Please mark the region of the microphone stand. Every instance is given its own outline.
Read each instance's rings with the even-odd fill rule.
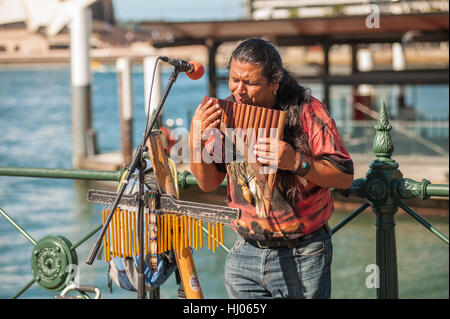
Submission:
[[[96,255],[97,255],[105,233],[121,199],[132,175],[135,170],[139,169],[139,193],[138,216],[138,231],[139,253],[138,284],[137,295],[138,299],[145,299],[144,255],[144,199],[144,173],[145,167],[144,152],[146,149],[145,143],[148,139],[163,107],[166,99],[173,84],[176,80],[180,72],[179,67],[176,66],[169,78],[169,81],[164,92],[154,115],[144,135],[141,143],[136,150],[133,158],[131,162],[126,176],[115,199],[109,214],[105,222],[97,239],[94,244],[90,253],[86,261],[87,265],[92,265]]]

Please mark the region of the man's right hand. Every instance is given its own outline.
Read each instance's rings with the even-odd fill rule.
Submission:
[[[208,136],[205,136],[205,132],[207,133],[213,128],[217,128],[220,123],[220,118],[222,111],[219,104],[213,102],[213,99],[209,99],[205,104],[200,104],[196,110],[192,119],[192,122],[196,121],[200,121],[201,125],[200,128],[200,132],[195,132],[201,134],[201,139],[203,140]]]
[[[190,167],[191,171],[196,178],[199,187],[204,191],[208,192],[217,188],[226,176],[226,173],[219,171],[214,163],[206,163],[201,159],[202,149],[211,129],[219,127],[220,121],[220,116],[222,113],[220,106],[211,99],[204,104],[200,104],[195,112],[191,122],[190,139],[190,156],[191,160]],[[199,157],[198,160],[194,160],[196,157],[196,153]],[[199,138],[202,139],[200,143],[198,142]],[[193,142],[197,140],[197,144]]]

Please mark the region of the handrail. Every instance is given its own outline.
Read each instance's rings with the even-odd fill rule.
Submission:
[[[440,146],[427,139],[424,138],[413,131],[408,130],[399,125],[395,125],[395,127],[400,133],[417,141],[417,142],[443,156],[448,156],[449,152]],[[365,105],[361,103],[355,103],[355,108],[376,120],[379,116],[378,112],[371,109]]]
[[[425,191],[428,196],[436,196],[449,197],[449,185],[447,184],[431,184],[431,183],[427,185]]]
[[[0,167],[0,175],[7,176],[33,177],[44,178],[52,178],[75,179],[92,180],[115,181],[119,181],[124,170],[118,171],[92,170],[74,169],[67,169],[45,168],[23,167],[4,167]]]
[[[119,182],[124,173],[124,169],[119,171],[94,170],[80,169],[63,169],[49,168],[27,167],[14,167],[0,166],[0,176],[15,176],[19,177],[42,178],[71,179],[87,180],[106,181],[114,181]],[[198,186],[196,179],[190,171],[185,171],[178,174],[178,183],[180,187],[185,188],[192,186]],[[224,188],[227,184],[227,178],[225,178],[219,186]]]
[[[398,298],[398,278],[395,235],[395,225],[394,216],[400,207],[449,246],[449,239],[440,232],[406,205],[402,200],[416,198],[425,200],[433,196],[449,197],[449,184],[433,184],[425,179],[419,182],[407,178],[403,178],[403,174],[398,170],[399,164],[391,158],[394,148],[390,133],[392,127],[389,123],[386,105],[382,103],[375,128],[376,132],[373,143],[373,150],[377,158],[370,164],[370,168],[365,178],[355,179],[350,187],[345,190],[334,189],[345,196],[353,195],[365,199],[365,203],[337,226],[333,230],[333,234],[359,214],[370,205],[376,216],[376,263],[379,267],[379,288],[377,288],[377,298],[384,299],[391,299]]]

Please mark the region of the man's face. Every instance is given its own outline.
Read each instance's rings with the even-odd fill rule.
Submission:
[[[278,89],[279,83],[270,83],[266,77],[262,75],[262,67],[249,63],[236,60],[232,60],[230,66],[230,72],[228,86],[236,102],[258,106],[267,107],[272,107],[275,103],[276,98],[275,93]]]

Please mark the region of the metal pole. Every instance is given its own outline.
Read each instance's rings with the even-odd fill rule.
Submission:
[[[356,217],[361,213],[367,208],[371,205],[367,202],[365,202],[358,208],[354,211],[342,221],[332,229],[331,228],[331,233],[334,234],[345,225]]]
[[[74,250],[83,243],[91,237],[99,230],[101,229],[103,225],[101,224],[98,226],[90,232],[84,236],[77,242],[71,245],[70,250]]]
[[[12,224],[21,234],[35,246],[37,243],[23,228],[19,225],[1,208],[0,209],[0,214]]]
[[[428,184],[426,187],[426,194],[429,196],[437,196],[448,197],[449,195],[449,184]]]
[[[402,178],[402,174],[398,169],[398,163],[391,159],[394,148],[391,137],[390,132],[392,128],[389,124],[386,106],[383,104],[375,127],[376,131],[373,143],[373,150],[377,158],[370,165],[365,184],[366,195],[376,216],[376,262],[379,268],[379,286],[377,289],[377,298],[382,299],[391,299],[398,298],[398,276],[394,216],[398,209],[398,202],[393,196],[396,184],[391,181]]]
[[[78,179],[89,180],[120,181],[123,172],[121,171],[88,170],[74,169],[65,169],[43,168],[21,167],[0,167],[0,175],[7,176],[20,176],[25,177],[48,178]]]
[[[179,186],[184,189],[188,188],[190,186],[198,186],[197,180],[196,179],[194,175],[193,176],[191,172],[185,170],[181,173],[178,173],[178,178],[177,178]],[[227,185],[227,177],[225,177],[225,178],[218,187],[226,187]]]
[[[27,167],[0,167],[0,176],[13,176],[39,178],[52,178],[71,179],[109,181],[119,182],[125,171],[88,170],[74,169],[37,168]],[[199,186],[196,179],[189,170],[182,173],[178,173],[178,183],[180,187],[185,188],[192,186]],[[227,180],[226,177],[219,187],[227,187]]]
[[[12,295],[12,299],[16,299],[24,292],[36,282],[36,280],[34,277],[32,280],[27,283],[24,287],[13,296]]]
[[[139,258],[138,278],[137,297],[139,299],[145,299],[146,295],[145,281],[144,270],[144,257],[146,253],[145,251],[144,238],[144,199],[140,197],[138,208],[138,236]],[[140,169],[139,176],[139,192],[140,196],[144,196],[144,177],[142,169]]]
[[[330,86],[328,81],[328,77],[330,73],[330,61],[329,57],[330,53],[330,47],[329,43],[324,43],[322,46],[323,51],[324,55],[323,79],[324,100],[324,103],[326,107],[327,107],[329,111],[331,110],[330,101]]]
[[[406,205],[402,202],[400,201],[399,205],[403,210],[415,219],[434,234],[448,245],[449,245],[449,240],[445,235],[440,232],[424,219],[413,211],[413,210]]]
[[[397,259],[396,248],[395,227],[394,216],[395,212],[391,206],[380,208],[372,208],[376,216],[376,263],[379,268],[379,286],[377,289],[377,299],[398,299],[398,280]]]

